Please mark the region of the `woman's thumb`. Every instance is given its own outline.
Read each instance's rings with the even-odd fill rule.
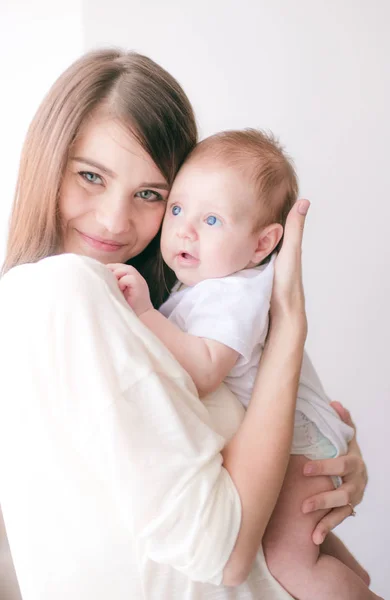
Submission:
[[[305,219],[310,206],[310,201],[306,200],[298,200],[294,205],[288,214],[284,230],[284,240],[283,244],[292,248],[300,248],[302,243],[303,231],[305,223]]]

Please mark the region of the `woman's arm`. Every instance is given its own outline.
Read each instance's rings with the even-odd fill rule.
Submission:
[[[229,472],[238,490],[242,505],[242,521],[236,544],[224,571],[224,583],[236,586],[247,578],[281,488],[289,459],[298,386],[307,327],[302,286],[301,263],[301,248],[304,220],[309,204],[306,200],[296,204],[287,219],[283,246],[275,263],[275,275],[271,307],[271,328],[263,354],[251,401],[242,425],[223,451],[224,465]]]
[[[254,389],[251,402],[243,422],[237,433],[223,450],[224,465],[232,477],[240,496],[242,507],[242,517],[241,526],[234,549],[224,571],[224,583],[228,585],[238,585],[247,578],[280,491],[288,463],[290,451],[295,410],[295,403],[302,357],[303,338],[294,328],[288,329],[288,323],[279,329],[275,323],[271,330],[261,361],[261,366]]]

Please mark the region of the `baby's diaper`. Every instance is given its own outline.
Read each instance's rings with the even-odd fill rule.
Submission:
[[[311,460],[316,460],[320,459],[333,458],[338,455],[338,451],[336,447],[328,438],[323,435],[315,423],[308,418],[303,412],[296,410],[295,417],[294,431],[291,454],[296,455],[303,455]],[[335,487],[339,487],[342,482],[341,477],[331,477]]]

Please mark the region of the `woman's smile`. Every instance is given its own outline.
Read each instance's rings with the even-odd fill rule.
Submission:
[[[76,229],[75,230],[88,245],[97,250],[108,252],[116,252],[126,244],[119,243],[113,240],[105,239],[101,238],[97,236],[92,236],[85,233]]]

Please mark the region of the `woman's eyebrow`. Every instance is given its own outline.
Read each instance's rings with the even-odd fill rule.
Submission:
[[[71,160],[77,162],[81,162],[90,166],[98,169],[113,178],[117,177],[116,173],[110,169],[104,166],[100,163],[91,159],[84,157],[79,156],[71,157]],[[163,190],[168,191],[170,190],[170,186],[165,182],[161,181],[159,182],[146,182],[142,183],[139,187],[146,187],[155,188]]]
[[[168,191],[170,190],[170,186],[167,183],[163,182],[143,182],[139,187],[155,188]]]
[[[99,163],[91,159],[85,157],[75,156],[70,158],[72,159],[70,160],[84,163],[92,167],[94,167],[100,170],[108,175],[113,178],[117,177],[116,176],[116,175],[113,171]]]

